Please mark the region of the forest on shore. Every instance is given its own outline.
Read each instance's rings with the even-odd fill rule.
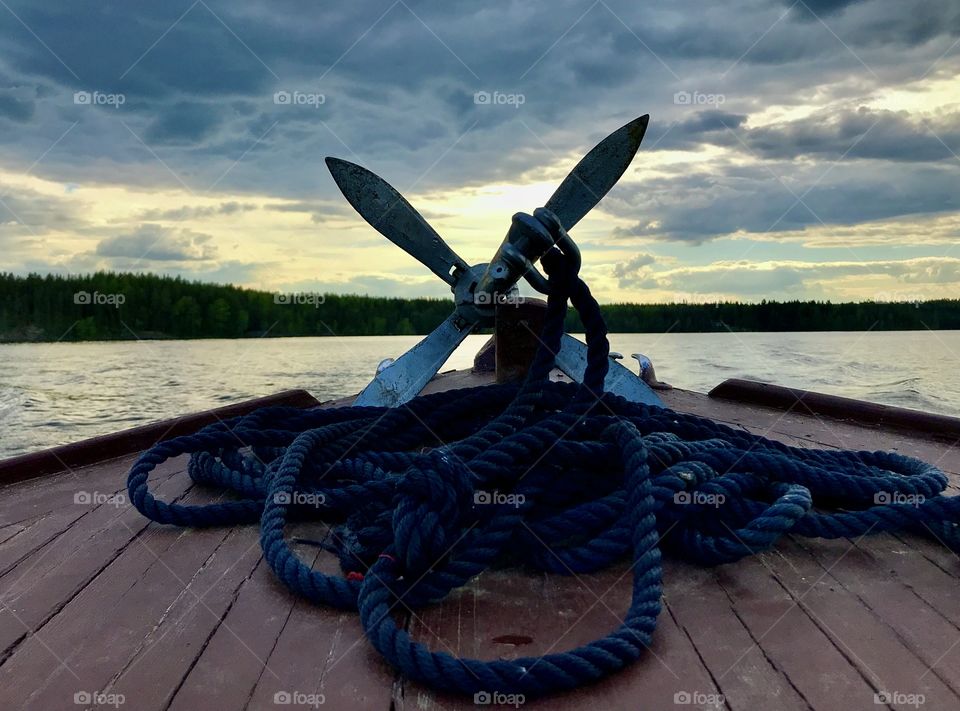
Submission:
[[[0,342],[113,340],[120,339],[389,335],[426,334],[451,313],[451,299],[377,297],[299,292],[270,292],[150,274],[100,272],[76,276],[0,273]],[[610,332],[834,331],[960,329],[960,299],[916,302],[871,301],[843,303],[824,301],[606,304],[601,307]],[[582,331],[572,310],[568,318],[569,331]]]

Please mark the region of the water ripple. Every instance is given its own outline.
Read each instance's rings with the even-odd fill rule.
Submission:
[[[3,344],[0,352],[0,457],[70,442],[124,428],[295,388],[306,389],[321,401],[356,393],[368,382],[382,358],[398,356],[420,339],[405,336],[391,337],[258,339],[239,342],[229,340],[38,344]],[[611,334],[611,348],[622,353],[645,352],[655,363],[658,377],[679,387],[705,392],[729,377],[746,378],[952,415],[960,415],[960,331],[938,332],[671,334]],[[470,336],[441,370],[468,367],[487,335]]]

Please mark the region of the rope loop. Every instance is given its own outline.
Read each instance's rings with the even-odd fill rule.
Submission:
[[[397,483],[392,522],[394,549],[400,552],[407,574],[421,574],[442,560],[461,537],[461,523],[464,513],[472,503],[473,489],[468,475],[462,466],[455,466],[446,452],[438,448],[425,457],[423,461],[410,468]]]
[[[522,694],[530,698],[569,690],[617,672],[639,658],[651,643],[661,606],[663,552],[702,566],[726,564],[771,548],[787,534],[837,539],[894,530],[927,536],[960,551],[960,497],[943,495],[948,478],[934,466],[895,453],[799,449],[692,415],[628,401],[602,390],[609,363],[609,341],[597,302],[579,276],[579,256],[559,222],[544,211],[536,213],[557,243],[541,260],[549,282],[548,306],[540,346],[525,381],[425,395],[394,409],[368,407],[307,410],[271,407],[157,444],[138,458],[128,475],[129,498],[143,515],[160,523],[189,527],[231,526],[259,522],[261,550],[270,569],[292,592],[317,604],[357,611],[370,644],[404,675],[436,689],[463,694]],[[404,628],[407,615],[448,595],[492,567],[505,564],[562,575],[581,575],[619,564],[633,575],[630,607],[622,623],[595,641],[569,650],[509,660],[458,658],[412,639]],[[197,484],[232,494],[234,499],[198,506],[158,500],[149,488],[149,476],[161,462],[189,454],[188,473]],[[587,336],[587,364],[583,385],[549,381],[561,340],[569,301],[577,311]],[[287,528],[300,520],[326,523],[321,540],[291,539]],[[342,574],[323,573],[312,567],[317,545],[338,557]]]

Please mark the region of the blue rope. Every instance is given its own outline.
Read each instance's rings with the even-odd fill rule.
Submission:
[[[602,391],[610,351],[599,308],[570,259],[555,248],[542,259],[552,288],[541,346],[525,382],[459,390],[421,397],[395,409],[365,407],[316,410],[268,408],[159,443],[140,457],[128,475],[128,492],[137,509],[154,521],[193,528],[259,523],[263,556],[287,588],[317,604],[358,611],[369,642],[401,673],[439,690],[469,694],[480,692],[538,696],[571,689],[618,671],[637,659],[650,643],[661,607],[663,551],[706,566],[727,563],[772,548],[785,533],[824,538],[854,537],[884,531],[907,531],[934,538],[960,552],[960,497],[943,496],[948,478],[934,466],[894,453],[797,449],[691,415],[631,402]],[[605,637],[568,651],[506,661],[457,658],[414,641],[396,620],[402,613],[439,600],[492,566],[507,563],[566,575],[592,572],[629,557],[633,581],[631,605],[621,625]],[[161,502],[148,490],[148,475],[160,462],[187,453],[192,480],[234,493],[232,501],[194,506]],[[568,298],[581,315],[588,341],[588,366],[583,386],[547,380],[559,347]],[[325,548],[338,555],[344,575],[330,575],[314,570],[293,552],[284,532],[289,520],[324,520],[332,526]]]

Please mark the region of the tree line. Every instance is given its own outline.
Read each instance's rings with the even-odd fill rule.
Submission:
[[[276,293],[150,274],[100,272],[78,276],[0,273],[0,341],[68,341],[163,338],[221,338],[305,336],[404,335],[428,333],[450,314],[452,303],[449,299],[416,298],[412,299],[311,293]],[[796,301],[751,303],[609,304],[601,306],[610,332],[660,332],[864,330],[960,329],[960,300],[937,300],[913,303]],[[567,323],[571,331],[582,330],[572,310]]]

